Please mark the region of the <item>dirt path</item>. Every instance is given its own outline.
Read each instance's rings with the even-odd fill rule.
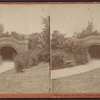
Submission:
[[[91,60],[88,64],[87,64],[74,67],[68,68],[66,68],[55,70],[52,71],[51,74],[52,79],[55,79],[63,77],[72,75],[82,73],[87,72],[91,70],[93,70],[97,68],[100,68],[100,60],[96,59]]]
[[[14,68],[14,62],[10,61],[3,61],[1,65],[0,66],[0,73],[5,72],[5,71],[10,70]]]

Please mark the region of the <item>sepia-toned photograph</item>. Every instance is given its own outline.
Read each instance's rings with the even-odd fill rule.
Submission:
[[[49,66],[50,58],[50,23],[49,6],[44,4],[40,5],[16,4],[8,4],[4,5],[0,5],[0,94],[20,94],[25,93],[29,94],[38,93],[49,93],[50,91],[50,83],[51,83]]]
[[[40,94],[45,93],[49,95],[50,92],[52,97],[52,94],[59,93],[63,94],[64,93],[100,93],[100,79],[99,81],[100,75],[100,19],[100,4],[75,4],[70,4],[4,4],[0,4],[0,94]],[[55,97],[58,95],[54,96]]]
[[[100,4],[61,4],[63,5],[57,4],[59,5],[52,5],[52,7],[50,9],[50,16],[51,38],[52,58],[52,68],[51,72],[52,84],[52,92],[55,93],[100,93]]]

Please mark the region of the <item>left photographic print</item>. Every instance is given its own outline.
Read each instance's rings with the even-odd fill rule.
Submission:
[[[43,5],[37,4],[0,4],[0,94],[25,94],[40,93],[50,93],[50,83],[51,83],[49,62],[50,60],[50,20],[49,9],[49,5],[41,4]]]

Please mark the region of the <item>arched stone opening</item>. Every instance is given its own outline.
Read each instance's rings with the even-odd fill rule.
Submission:
[[[14,58],[18,53],[16,49],[10,46],[3,46],[0,50],[1,58],[2,56],[3,61],[8,60],[6,61],[11,60],[13,61]]]
[[[94,59],[100,59],[100,45],[92,45],[88,47],[88,51],[90,55],[91,58]]]

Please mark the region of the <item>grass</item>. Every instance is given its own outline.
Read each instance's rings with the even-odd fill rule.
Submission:
[[[49,64],[45,63],[42,63],[38,65],[26,70],[25,72],[19,73],[16,72],[15,69],[4,72],[0,74],[0,94],[16,94],[17,92],[17,94],[21,93],[19,94],[24,93],[49,93],[50,84],[49,79]]]
[[[100,68],[87,72],[83,73],[69,76],[57,79],[54,79],[52,82],[53,86],[52,84],[53,88],[53,93],[100,93]]]

